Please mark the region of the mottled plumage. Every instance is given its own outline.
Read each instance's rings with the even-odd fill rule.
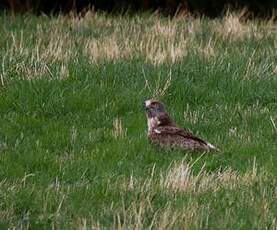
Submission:
[[[162,103],[156,100],[147,100],[144,105],[147,113],[148,133],[148,137],[151,143],[162,147],[175,148],[186,150],[195,151],[203,150],[201,151],[208,151],[217,150],[214,146],[207,142],[195,136],[188,130],[177,127],[166,112],[164,107]]]

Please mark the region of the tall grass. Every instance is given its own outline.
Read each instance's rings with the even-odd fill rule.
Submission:
[[[230,14],[221,19],[212,20],[186,17],[181,17],[170,20],[157,14],[128,17],[108,15],[90,12],[81,18],[66,16],[53,17],[24,15],[14,17],[2,14],[0,20],[0,163],[0,211],[1,229],[101,229],[105,228],[128,229],[168,229],[172,228],[201,229],[276,229],[277,197],[276,169],[277,157],[276,131],[277,115],[276,97],[277,81],[277,60],[276,56],[277,40],[276,22],[257,21],[241,22],[236,15]],[[164,101],[170,113],[179,125],[190,129],[195,133],[215,144],[222,150],[219,154],[204,155],[157,149],[149,144],[146,137],[146,121],[141,102],[154,97]]]

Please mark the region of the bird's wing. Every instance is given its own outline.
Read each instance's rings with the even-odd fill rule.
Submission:
[[[161,126],[156,128],[155,127],[154,131],[156,134],[163,135],[175,135],[180,136],[187,139],[191,139],[195,141],[197,141],[205,145],[207,145],[207,142],[193,135],[190,131],[173,126]]]

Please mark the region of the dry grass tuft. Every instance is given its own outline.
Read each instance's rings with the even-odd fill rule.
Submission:
[[[121,119],[117,118],[113,121],[113,125],[112,136],[117,139],[118,138],[124,137],[126,133],[126,131],[123,127]]]
[[[237,39],[248,39],[252,37],[254,37],[258,39],[262,38],[262,34],[260,33],[258,29],[257,24],[249,22],[250,23],[244,23],[240,20],[240,16],[238,14],[228,13],[224,18],[221,24],[217,27],[216,28],[216,32],[220,34],[224,39],[228,38],[236,40]]]
[[[161,175],[160,186],[168,191],[172,193],[183,192],[202,193],[210,191],[215,192],[223,187],[227,187],[230,189],[235,189],[240,186],[250,185],[258,181],[257,174],[257,169],[255,163],[254,163],[252,171],[241,174],[229,168],[217,172],[211,173],[205,171],[205,165],[201,168],[200,172],[195,175],[192,172],[192,166],[183,161],[180,163],[173,163],[172,167],[170,167],[166,173]]]
[[[152,80],[149,81],[147,77],[143,71],[143,74],[145,82],[145,87],[143,88],[147,89],[152,96],[152,98],[162,98],[167,92],[168,94],[171,85],[172,79],[171,68],[169,71],[168,77],[163,80],[162,81],[161,76],[158,76],[154,83],[154,84],[150,85],[152,84],[148,83],[152,81]]]
[[[174,196],[180,194],[193,194],[193,197],[209,192],[215,193],[223,188],[236,191],[240,188],[250,186],[254,186],[267,176],[261,171],[258,173],[256,162],[254,159],[252,169],[244,173],[241,173],[230,168],[211,173],[205,170],[205,164],[196,175],[193,171],[194,164],[202,157],[200,156],[196,161],[189,163],[184,161],[178,162],[173,162],[166,172],[157,173],[154,165],[149,176],[146,180],[141,181],[137,179],[132,175],[128,180],[119,181],[122,193],[134,193],[139,194],[139,199],[134,199],[131,204],[127,206],[124,202],[117,209],[111,208],[110,212],[114,214],[114,228],[121,229],[143,229],[147,226],[148,229],[171,229],[182,225],[184,229],[189,229],[193,226],[204,228],[208,226],[211,213],[210,204],[199,205],[194,199],[189,199],[181,208],[177,208],[169,201],[160,208],[156,209],[154,205],[155,195],[158,190],[167,195]],[[262,218],[262,220],[266,219],[266,216],[270,216],[271,221],[273,221],[272,212],[269,208],[267,197],[258,204],[250,197],[245,197],[242,199],[250,199],[253,204],[253,208],[259,212],[264,209],[265,214]],[[231,219],[230,213],[226,212],[226,221],[230,223]],[[161,175],[157,179],[156,175]]]
[[[232,190],[242,186],[250,186],[257,182],[267,175],[262,174],[258,175],[257,172],[257,168],[255,160],[253,164],[252,170],[248,171],[244,173],[240,173],[229,168],[215,172],[210,173],[205,169],[205,165],[203,165],[200,171],[196,174],[193,171],[193,166],[198,160],[192,163],[186,163],[184,160],[180,162],[173,162],[166,172],[160,173],[160,177],[159,180],[154,178],[155,173],[155,167],[152,168],[151,174],[147,179],[142,182],[134,177],[133,175],[127,180],[121,181],[121,188],[124,192],[131,191],[139,191],[142,193],[146,193],[150,191],[154,191],[157,189],[171,194],[174,193],[190,193],[199,194],[209,192],[215,192],[222,188],[227,188]],[[200,155],[199,159],[202,157]]]
[[[98,64],[104,61],[110,61],[115,62],[122,59],[127,60],[138,58],[142,58],[146,62],[156,66],[166,63],[172,65],[185,59],[189,53],[192,53],[209,60],[213,60],[221,54],[217,44],[218,40],[222,39],[238,40],[252,38],[259,39],[270,36],[275,36],[276,30],[275,24],[271,22],[265,25],[266,29],[262,30],[256,22],[250,22],[244,23],[240,21],[240,16],[236,14],[229,14],[221,20],[213,22],[213,27],[219,36],[207,38],[203,37],[205,23],[200,19],[185,18],[172,20],[162,20],[162,18],[155,16],[143,21],[137,18],[132,23],[127,19],[123,17],[114,18],[91,11],[87,13],[84,17],[66,16],[60,16],[50,22],[50,27],[45,28],[41,25],[37,25],[32,37],[27,40],[27,31],[23,30],[17,33],[12,31],[5,34],[7,41],[7,48],[1,60],[0,84],[4,85],[6,80],[12,72],[27,79],[33,79],[42,78],[46,76],[57,79],[64,79],[68,77],[68,65],[81,54],[85,56],[93,64]],[[253,75],[258,76],[263,79],[264,74],[270,71],[272,76],[276,73],[276,65],[271,59],[258,65],[252,54],[246,67],[244,79],[251,79]],[[58,63],[60,71],[52,71],[52,67]],[[34,42],[29,44],[30,39]]]
[[[146,33],[144,38],[139,46],[141,54],[144,55],[149,62],[155,65],[158,65],[164,63],[174,63],[183,58],[187,55],[187,44],[188,46],[187,39],[180,33],[178,33],[177,26],[174,22],[169,22],[164,25],[159,22],[154,24],[152,28]]]
[[[176,210],[170,202],[169,202],[162,208],[155,210],[153,208],[153,203],[154,195],[148,195],[144,197],[141,197],[140,201],[134,201],[127,207],[124,203],[120,208],[114,216],[114,229],[145,229],[147,226],[147,229],[173,229],[181,225],[185,229],[189,229],[192,224],[196,222],[202,218],[200,207],[195,203],[190,202],[189,204],[180,210]]]

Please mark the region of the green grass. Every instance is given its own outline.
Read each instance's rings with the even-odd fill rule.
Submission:
[[[102,228],[143,229],[147,228],[162,229],[277,229],[277,196],[277,55],[277,22],[253,21],[244,24],[239,22],[237,16],[231,15],[216,20],[185,18],[171,20],[155,15],[142,15],[130,17],[110,16],[90,12],[84,18],[64,17],[53,18],[24,15],[14,17],[4,14],[0,16],[0,219],[0,228],[29,229],[81,229]],[[180,126],[189,128],[195,133],[219,147],[220,153],[203,155],[176,151],[166,151],[155,148],[148,143],[146,133],[146,120],[142,105],[143,101],[153,97],[158,98],[165,103],[169,112]]]

